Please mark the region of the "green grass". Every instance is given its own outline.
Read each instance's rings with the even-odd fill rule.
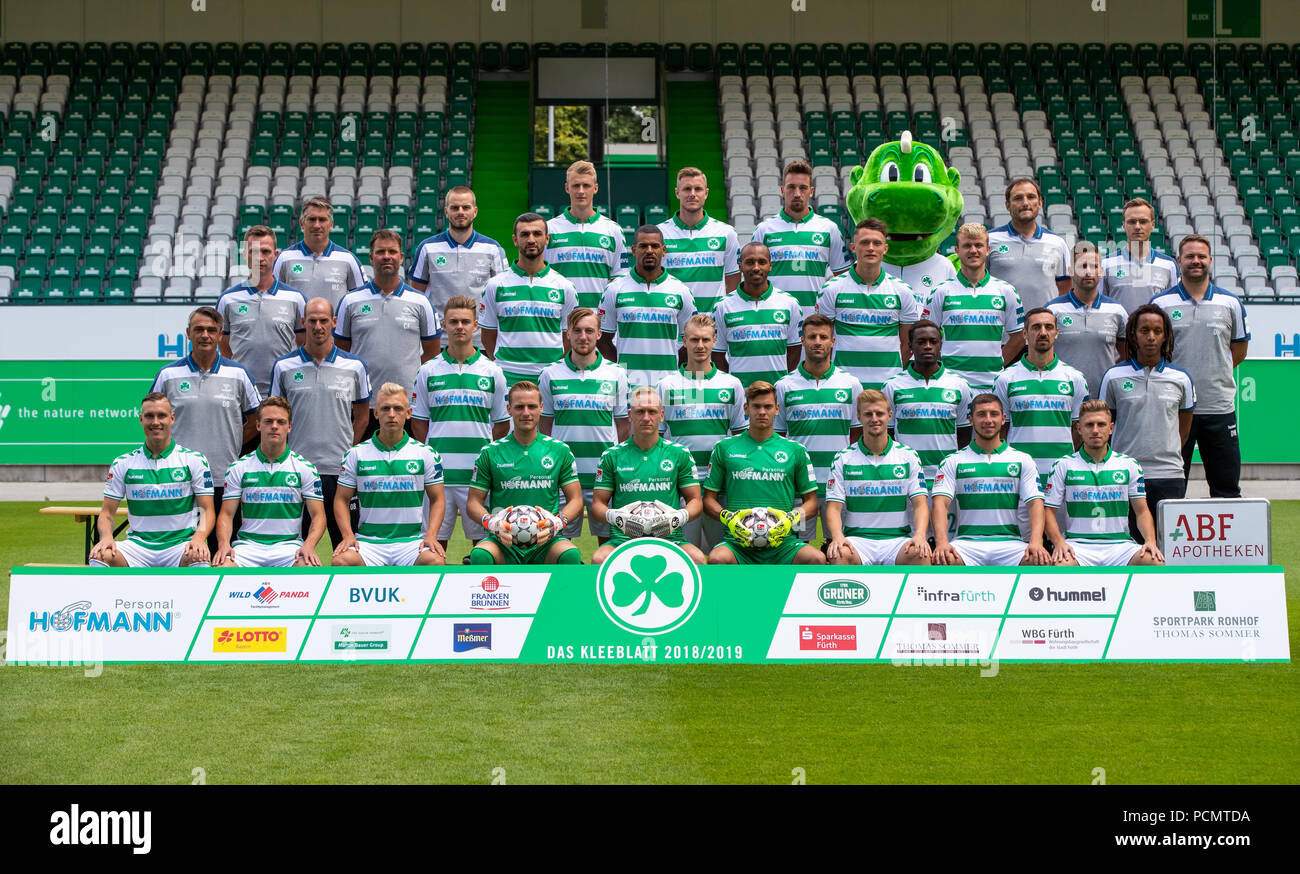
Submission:
[[[847,665],[783,666],[531,666],[467,665],[234,665],[230,666],[108,665],[97,678],[76,667],[3,669],[4,708],[0,708],[0,783],[188,783],[199,766],[211,783],[489,782],[500,767],[510,783],[555,782],[788,783],[793,768],[804,768],[808,782],[1007,783],[1090,783],[1095,768],[1105,768],[1108,783],[1295,783],[1300,777],[1300,685],[1294,665],[1007,665],[994,678],[980,678],[978,669]],[[0,561],[4,561],[3,608],[7,613],[8,567],[15,562],[76,560],[81,555],[81,530],[69,521],[39,519],[35,504],[0,504]],[[1300,501],[1273,504],[1275,560],[1291,569],[1300,565]],[[1293,652],[1300,587],[1292,570],[1286,586]],[[464,555],[464,543],[452,543],[452,558]]]

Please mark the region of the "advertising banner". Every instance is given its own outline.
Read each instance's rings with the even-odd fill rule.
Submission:
[[[1157,523],[1158,541],[1169,565],[1187,566],[1244,565],[1268,565],[1271,561],[1271,521],[1270,502],[1261,499],[1175,499],[1160,501]]]
[[[1283,572],[1279,567],[1119,569],[862,569],[805,571],[793,566],[773,566],[757,577],[751,568],[695,566],[680,549],[662,541],[636,540],[619,547],[601,567],[467,568],[434,569],[117,571],[15,568],[11,579],[7,664],[79,664],[125,662],[456,662],[699,664],[838,661],[903,664],[986,664],[992,661],[1290,661]]]

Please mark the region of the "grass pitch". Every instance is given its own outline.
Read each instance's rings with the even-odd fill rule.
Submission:
[[[1001,665],[997,677],[981,678],[979,668],[895,667],[881,665],[729,666],[457,665],[107,665],[99,677],[87,677],[83,668],[7,668],[0,671],[0,783],[188,783],[201,777],[210,783],[489,783],[789,783],[800,768],[808,783],[1091,783],[1103,768],[1107,783],[1294,783],[1300,780],[1300,674],[1295,665]],[[0,617],[7,615],[8,569],[14,563],[76,561],[82,556],[82,529],[69,520],[38,517],[39,502],[0,504]],[[1300,501],[1273,504],[1275,562],[1300,569]],[[1292,652],[1296,652],[1300,577],[1289,569],[1286,587]],[[469,545],[457,539],[448,552],[457,562]],[[595,543],[578,541],[587,556]]]

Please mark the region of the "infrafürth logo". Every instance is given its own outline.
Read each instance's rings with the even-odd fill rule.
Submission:
[[[648,538],[638,538],[627,542],[614,550],[600,567],[596,581],[598,602],[608,618],[621,628],[638,635],[659,635],[675,630],[688,621],[698,607],[702,593],[702,580],[698,567],[681,548],[667,541]]]

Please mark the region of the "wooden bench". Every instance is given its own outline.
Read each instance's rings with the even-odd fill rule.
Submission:
[[[88,563],[90,552],[97,540],[96,531],[96,523],[101,507],[48,506],[40,508],[39,513],[43,515],[58,516],[70,516],[85,526],[85,540],[83,564]],[[124,521],[114,531],[115,536],[119,535],[127,526],[128,522]],[[127,509],[119,506],[116,515],[120,517],[126,517]],[[32,566],[44,566],[42,565],[28,565]]]

